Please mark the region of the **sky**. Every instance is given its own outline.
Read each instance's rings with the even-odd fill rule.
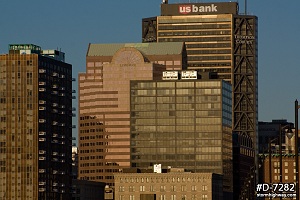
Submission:
[[[73,64],[73,77],[77,79],[79,72],[85,72],[85,57],[89,43],[130,43],[141,42],[142,34],[142,18],[160,15],[160,5],[162,0],[90,0],[85,1],[73,0],[54,1],[44,0],[0,0],[0,54],[8,54],[8,45],[29,43],[38,45],[45,49],[59,49],[66,53],[66,62]],[[258,95],[259,103],[258,107],[259,121],[270,121],[274,119],[286,119],[291,122],[295,122],[294,101],[300,98],[300,26],[300,1],[296,0],[285,1],[281,0],[247,0],[247,14],[258,16]],[[169,3],[200,2],[227,2],[223,0],[217,1],[205,0],[169,0]],[[240,13],[244,13],[244,1],[239,1]],[[74,82],[73,88],[77,90],[78,83]],[[74,108],[79,104],[74,100]],[[77,124],[77,118],[72,122]]]

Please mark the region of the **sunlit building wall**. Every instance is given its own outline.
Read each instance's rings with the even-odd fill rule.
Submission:
[[[136,44],[90,44],[87,54],[86,61],[86,73],[79,73],[79,169],[79,179],[104,182],[113,186],[113,173],[121,171],[122,169],[130,166],[130,80],[156,80],[161,79],[162,73],[167,67],[171,68],[180,68],[186,66],[185,47],[183,43],[147,44],[138,43]]]
[[[232,193],[232,144],[231,113],[231,85],[225,81],[219,80],[193,80],[188,80],[141,81],[131,81],[131,159],[132,167],[146,168],[155,164],[162,164],[163,167],[180,167],[193,172],[202,173],[217,173],[223,175],[223,187],[224,192]]]
[[[41,47],[31,44],[16,44],[14,45],[9,45],[9,53],[4,55],[0,55],[0,171],[0,199],[18,199],[22,200],[53,199],[70,199],[71,175],[72,122],[72,66],[64,62],[64,53],[56,50],[42,50]]]

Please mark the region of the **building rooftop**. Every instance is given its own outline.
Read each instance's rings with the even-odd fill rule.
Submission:
[[[88,49],[87,56],[112,56],[120,49],[124,47],[131,47],[135,48],[141,52],[142,54],[149,55],[176,55],[181,54],[184,43],[182,42],[164,42],[160,43],[125,43],[105,44],[90,44]]]

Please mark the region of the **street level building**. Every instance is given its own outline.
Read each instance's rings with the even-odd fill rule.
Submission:
[[[178,199],[193,200],[199,199],[208,200],[216,200],[223,199],[222,186],[222,176],[217,174],[209,173],[198,173],[184,172],[184,170],[178,168],[169,170],[169,172],[165,173],[128,173],[118,173],[114,174],[115,180],[115,199],[121,200],[174,200]]]
[[[41,47],[31,44],[14,44],[9,46],[9,53],[4,55],[0,55],[0,171],[0,199],[14,199],[27,200],[50,199],[71,199],[71,169],[72,127],[72,66],[65,62],[64,53],[56,50],[42,50]]]
[[[131,167],[146,168],[159,162],[164,167],[170,166],[175,167],[184,168],[189,171],[197,173],[217,173],[223,175],[223,190],[228,196],[232,195],[232,131],[231,127],[232,123],[231,119],[231,85],[227,82],[223,80],[212,80],[184,79],[186,71],[181,72],[181,79],[176,80],[176,72],[171,80],[169,75],[170,71],[164,73],[163,79],[167,78],[167,80],[141,81],[131,81],[130,87],[131,101]]]
[[[205,72],[217,72],[219,79],[223,79],[232,83],[232,104],[233,111],[232,116],[233,127],[232,125],[233,132],[237,133],[239,138],[238,141],[251,140],[253,142],[240,143],[241,147],[239,152],[243,153],[245,149],[250,148],[254,149],[256,156],[258,153],[258,140],[257,136],[258,128],[258,82],[257,47],[258,49],[257,16],[238,13],[238,2],[194,3],[184,3],[168,4],[168,0],[164,0],[161,6],[161,16],[146,18],[142,19],[142,41],[146,43],[153,42],[176,42],[180,41],[186,43],[188,63],[188,69],[199,70]],[[243,186],[246,179],[243,174],[239,174],[239,166],[233,166],[239,181],[235,184]],[[255,165],[253,162],[250,166],[246,166],[242,171],[248,170]]]
[[[127,44],[90,44],[88,50],[86,60],[86,73],[79,73],[79,138],[79,179],[103,182],[113,186],[113,173],[121,171],[124,168],[130,167],[130,80],[159,80],[162,76],[162,72],[168,69],[180,69],[186,65],[185,45],[181,42],[177,43],[158,43],[148,44],[141,43]]]

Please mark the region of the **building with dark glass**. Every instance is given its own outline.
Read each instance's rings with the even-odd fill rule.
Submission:
[[[111,186],[114,184],[113,173],[121,171],[124,168],[130,167],[130,80],[159,80],[162,76],[162,72],[168,69],[181,69],[186,66],[186,56],[185,45],[181,42],[175,43],[154,43],[150,44],[142,43],[112,44],[89,44],[86,60],[86,72],[79,74],[79,147],[78,155],[79,157],[78,174],[78,178],[82,180],[89,180],[93,181],[104,182]]]
[[[249,155],[255,157],[258,153],[258,141],[257,137],[258,127],[258,78],[257,51],[258,45],[257,20],[256,16],[239,13],[237,2],[194,3],[184,3],[168,4],[168,0],[164,0],[161,6],[161,15],[156,17],[144,18],[142,21],[142,41],[146,43],[153,42],[171,42],[180,41],[185,42],[187,51],[188,69],[193,69],[205,72],[218,72],[218,78],[229,81],[233,85],[232,96],[233,109],[232,116],[232,123],[233,132],[238,133],[238,141],[247,141],[251,140],[251,142],[243,142],[239,143],[241,153],[246,149],[252,148],[254,152]],[[240,171],[249,171],[254,163],[249,166],[244,165],[242,169],[234,168],[240,180],[237,185],[244,184],[245,177],[239,174]]]
[[[217,173],[223,175],[223,192],[232,193],[232,121],[231,112],[232,108],[231,95],[231,86],[228,82],[221,80],[207,80],[191,79],[171,80],[170,76],[166,76],[168,80],[154,81],[130,81],[130,100],[131,110],[130,115],[131,121],[130,125],[131,139],[131,167],[146,168],[155,164],[160,164],[164,167],[180,167],[192,172],[203,173]]]
[[[51,199],[71,199],[71,172],[72,168],[71,164],[72,132],[72,66],[65,62],[65,53],[55,50],[42,50],[41,47],[31,44],[15,44],[9,46],[9,53],[4,55],[0,55],[0,184],[0,199],[20,199],[24,200]]]

